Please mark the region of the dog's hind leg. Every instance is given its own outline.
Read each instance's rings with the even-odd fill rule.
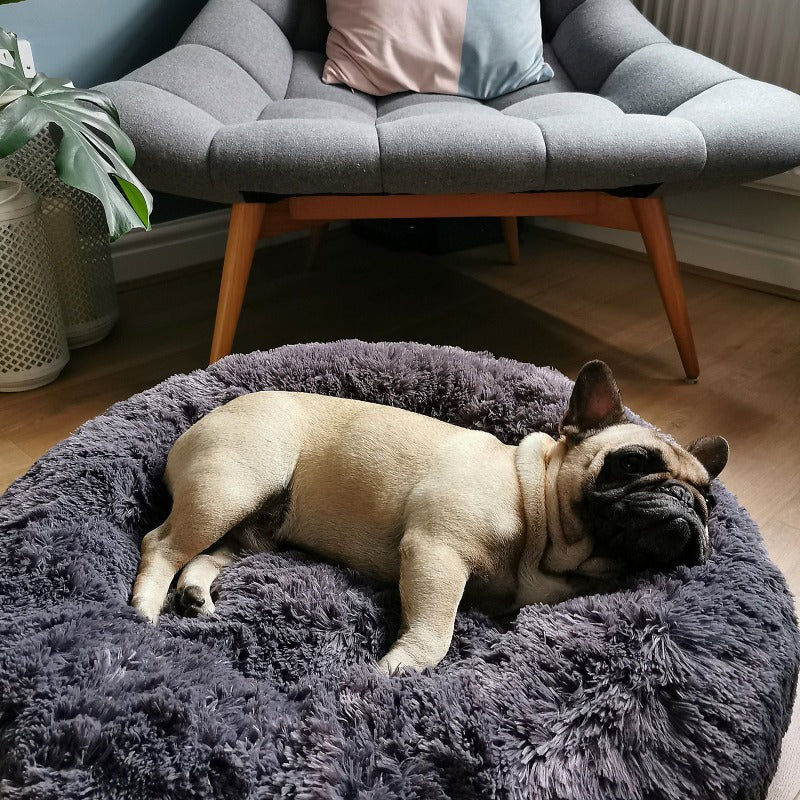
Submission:
[[[258,509],[239,523],[211,548],[196,556],[184,567],[179,576],[175,601],[177,609],[186,616],[208,615],[214,612],[215,607],[210,588],[220,571],[234,562],[242,552],[265,552],[274,550],[277,545],[277,538],[289,512],[291,501],[291,487],[287,486],[266,499]]]
[[[230,535],[226,535],[219,543],[206,552],[196,556],[184,567],[179,576],[175,598],[175,606],[184,616],[202,616],[212,614],[216,608],[211,593],[211,586],[221,570],[230,565],[238,558],[241,548]]]
[[[141,545],[141,562],[132,595],[132,605],[150,621],[155,624],[159,616],[170,585],[176,574],[195,557],[212,547],[229,531],[263,505],[265,497],[285,491],[286,478],[274,480],[278,485],[270,486],[264,475],[255,474],[232,461],[215,460],[212,468],[180,473],[175,477],[173,488],[173,508],[168,518],[162,525],[145,535]]]

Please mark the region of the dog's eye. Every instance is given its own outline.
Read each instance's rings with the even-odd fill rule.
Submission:
[[[628,475],[638,475],[647,473],[648,459],[646,454],[635,451],[621,454],[618,460],[619,469],[624,473]]]
[[[595,482],[598,487],[612,487],[626,485],[639,478],[667,471],[666,466],[659,455],[644,448],[631,448],[608,454]]]

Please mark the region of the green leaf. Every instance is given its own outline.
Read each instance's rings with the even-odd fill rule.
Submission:
[[[150,229],[149,216],[152,210],[152,196],[131,171],[135,156],[134,144],[119,126],[116,108],[107,97],[93,90],[77,89],[70,84],[55,80],[40,73],[29,80],[11,68],[0,65],[0,158],[8,155],[23,146],[49,124],[59,127],[62,134],[55,160],[58,176],[67,184],[98,197],[104,208],[111,238],[116,239],[134,228]]]
[[[24,145],[39,133],[51,120],[47,108],[27,93],[6,105],[0,112],[0,158],[11,154]]]
[[[9,87],[0,96],[0,109],[15,100],[27,94],[26,90]]]
[[[17,50],[18,46],[16,34],[3,30],[5,29],[0,28],[0,48],[9,50],[13,52]]]
[[[27,79],[25,79],[21,71],[18,71],[14,68],[9,67],[5,65],[0,65],[0,92],[4,92],[9,88],[23,89],[28,93],[28,87],[26,83]]]
[[[140,219],[148,218],[151,209],[148,208],[146,200],[136,186],[115,173],[114,177],[132,207]]]
[[[23,69],[19,54],[18,38],[16,34],[0,29],[0,49],[5,49],[11,53],[14,62],[14,66],[22,75]],[[10,1],[8,0],[0,0],[1,3]],[[12,2],[16,2],[20,0],[10,0]]]

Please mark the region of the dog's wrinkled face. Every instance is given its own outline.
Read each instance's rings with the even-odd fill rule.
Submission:
[[[593,554],[621,564],[626,570],[667,569],[680,565],[694,566],[705,562],[710,554],[710,543],[707,529],[711,482],[724,467],[728,456],[728,444],[720,437],[703,437],[684,449],[654,430],[626,422],[618,390],[608,367],[600,362],[592,362],[580,373],[562,429],[569,444],[561,469],[564,478],[571,486],[572,513],[579,519],[584,533],[593,539]]]
[[[581,516],[585,530],[594,540],[594,554],[621,562],[631,569],[668,568],[679,565],[694,566],[705,562],[711,552],[707,529],[709,491],[712,476],[699,460],[688,451],[663,439],[655,432],[636,425],[618,425],[600,432],[585,442],[593,452],[582,490]]]

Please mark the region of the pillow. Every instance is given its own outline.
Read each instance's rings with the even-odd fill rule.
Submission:
[[[372,95],[384,95],[406,91],[460,95],[480,99],[488,99],[553,77],[552,69],[543,60],[539,0],[327,0],[327,16],[331,28],[327,41],[323,81],[345,85]]]

